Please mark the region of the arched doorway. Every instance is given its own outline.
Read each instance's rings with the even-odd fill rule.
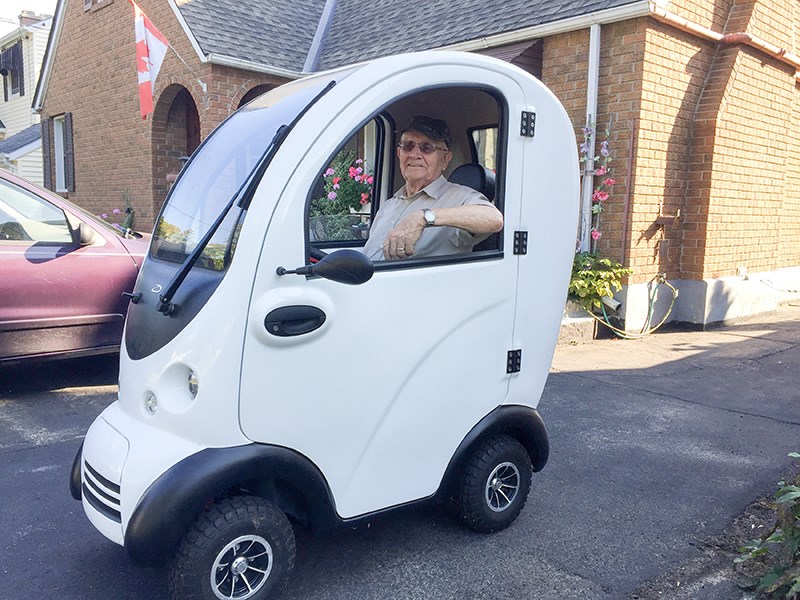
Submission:
[[[172,183],[186,160],[200,144],[200,120],[197,106],[190,92],[181,85],[170,85],[160,96],[154,111],[151,142],[153,183],[153,199],[157,213]]]
[[[239,102],[237,109],[240,108],[258,96],[266,92],[275,87],[274,85],[270,85],[262,84],[263,85],[258,85],[246,92]]]

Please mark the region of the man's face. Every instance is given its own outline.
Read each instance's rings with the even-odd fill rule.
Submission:
[[[423,188],[435,180],[443,173],[452,157],[452,153],[448,150],[436,149],[430,154],[423,153],[420,149],[420,145],[426,143],[439,148],[444,148],[444,142],[434,140],[418,132],[412,131],[407,131],[402,134],[400,145],[406,142],[414,142],[416,146],[408,152],[399,147],[397,149],[401,172],[408,188],[415,192]]]

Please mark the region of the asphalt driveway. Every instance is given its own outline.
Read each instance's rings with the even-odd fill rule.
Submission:
[[[770,493],[791,462],[787,452],[800,449],[800,414],[797,389],[800,366],[800,306],[788,306],[752,322],[706,332],[663,333],[635,341],[603,340],[580,346],[559,347],[540,407],[551,437],[551,458],[545,470],[536,476],[528,505],[514,526],[495,535],[482,536],[462,530],[443,510],[417,507],[371,521],[370,526],[318,539],[298,531],[298,565],[284,598],[325,600],[410,599],[623,599],[650,581],[699,555],[698,540],[721,533],[753,499]],[[163,571],[133,566],[121,550],[93,530],[67,489],[69,468],[81,438],[91,421],[115,396],[116,370],[112,360],[94,359],[0,370],[0,572],[0,598],[118,599],[155,600],[166,597]],[[728,579],[715,577],[697,584],[688,597],[732,600],[745,597]]]

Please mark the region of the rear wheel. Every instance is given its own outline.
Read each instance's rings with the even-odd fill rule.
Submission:
[[[213,505],[197,519],[180,544],[169,574],[170,593],[174,600],[265,600],[271,597],[286,584],[295,559],[295,541],[291,525],[285,515],[274,505],[258,497],[243,496],[225,499]]]
[[[456,502],[457,513],[460,520],[465,526],[477,532],[488,533],[501,530],[507,527],[518,517],[526,502],[531,487],[532,467],[530,458],[524,447],[513,437],[506,435],[499,435],[487,439],[476,448],[468,459],[464,469]]]

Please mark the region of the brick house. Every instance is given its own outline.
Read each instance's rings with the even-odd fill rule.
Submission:
[[[50,30],[52,19],[50,15],[37,15],[29,11],[23,11],[19,16],[19,27],[0,37],[0,78],[2,82],[2,95],[0,99],[0,168],[21,176],[40,185],[42,184],[42,158],[39,114],[30,109]]]
[[[449,48],[485,53],[513,62],[542,79],[566,107],[578,132],[588,121],[610,131],[608,141],[614,185],[602,216],[597,251],[635,270],[619,297],[629,332],[645,324],[653,278],[661,272],[680,290],[670,320],[704,325],[773,309],[780,302],[800,297],[800,53],[794,32],[800,24],[800,6],[790,0],[586,0],[511,0],[501,3],[460,0],[433,6],[430,2],[385,0],[314,0],[240,3],[229,0],[142,0],[138,3],[172,44],[156,83],[155,113],[143,123],[138,114],[132,8],[123,0],[60,0],[34,107],[41,111],[47,159],[43,176],[50,186],[93,211],[106,210],[131,196],[141,227],[150,227],[168,188],[167,177],[218,123],[247,100],[270,87],[302,75],[384,55],[430,48]],[[596,181],[591,172],[585,179],[580,245],[590,247],[591,193]],[[661,294],[654,309],[663,313],[670,299]]]

